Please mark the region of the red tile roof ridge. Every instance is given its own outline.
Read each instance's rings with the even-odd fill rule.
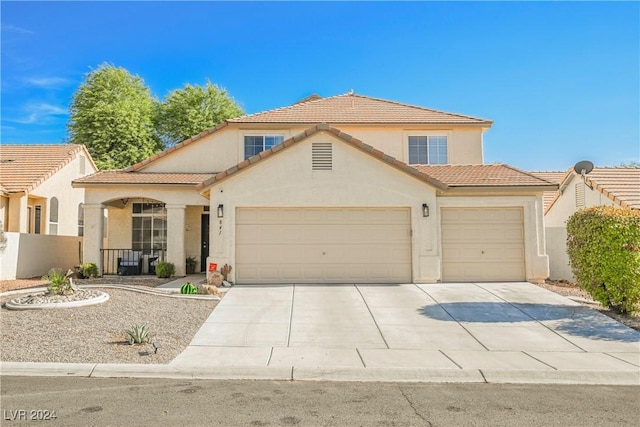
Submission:
[[[323,101],[345,97],[354,97],[371,100],[383,102],[400,106],[418,109],[424,111],[434,112],[472,120],[475,120],[492,124],[493,120],[486,119],[462,114],[449,112],[421,106],[380,98],[372,97],[351,92],[325,97],[320,97],[306,100],[302,100],[293,104],[262,111],[226,120],[231,123],[247,120],[246,119],[267,113],[277,112],[295,108],[302,104],[307,104],[323,102]],[[313,95],[309,97],[307,98],[312,98]]]

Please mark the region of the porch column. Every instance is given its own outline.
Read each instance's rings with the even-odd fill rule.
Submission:
[[[83,248],[83,263],[94,263],[98,266],[98,271],[102,273],[102,257],[100,251],[102,249],[104,229],[104,212],[105,206],[102,204],[84,204],[84,225]]]
[[[167,214],[167,261],[175,265],[175,276],[185,276],[186,272],[185,259],[186,259],[185,240],[185,225],[186,227],[185,215],[186,205],[174,205],[166,204]]]
[[[5,229],[10,232],[27,233],[28,231],[28,226],[30,219],[28,213],[28,195],[25,193],[15,195],[11,195],[9,199],[8,214],[8,224],[5,224]]]

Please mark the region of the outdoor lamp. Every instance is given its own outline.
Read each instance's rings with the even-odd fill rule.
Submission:
[[[223,204],[219,204],[217,208],[217,217],[219,218],[223,218]]]
[[[423,203],[422,206],[422,211],[423,217],[429,217],[429,208],[427,204],[425,203]]]

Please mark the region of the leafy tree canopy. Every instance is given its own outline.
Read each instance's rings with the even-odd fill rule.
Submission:
[[[160,139],[169,145],[179,142],[217,125],[223,121],[243,114],[242,110],[225,90],[207,80],[204,86],[186,84],[184,88],[174,90],[166,96],[163,103],[159,105],[156,117],[156,130]]]
[[[86,145],[99,169],[117,169],[126,167],[154,154],[161,147],[153,131],[153,117],[156,102],[140,77],[131,75],[126,69],[103,63],[95,70],[87,74],[84,81],[74,95],[70,108],[70,120],[68,126],[70,142]]]

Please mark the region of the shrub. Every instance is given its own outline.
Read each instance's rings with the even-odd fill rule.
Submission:
[[[98,269],[96,264],[94,263],[86,263],[80,265],[79,271],[83,279],[84,278],[94,278],[98,276]]]
[[[140,325],[132,326],[130,330],[125,331],[127,335],[127,340],[130,345],[136,344],[151,343],[152,336],[146,325],[142,324],[144,325]]]
[[[567,250],[570,261],[570,265],[579,285],[604,306],[623,313],[635,310],[640,299],[640,211],[601,206],[578,211],[570,217],[567,223]]]
[[[49,294],[58,295],[63,295],[68,292],[72,291],[71,284],[69,279],[74,272],[69,271],[66,275],[63,270],[59,268],[53,268],[49,270],[47,275],[42,277],[43,280],[49,282],[48,289]]]
[[[172,263],[166,262],[159,262],[156,266],[155,270],[156,272],[157,277],[162,278],[168,278],[174,275],[175,271],[175,267]]]

